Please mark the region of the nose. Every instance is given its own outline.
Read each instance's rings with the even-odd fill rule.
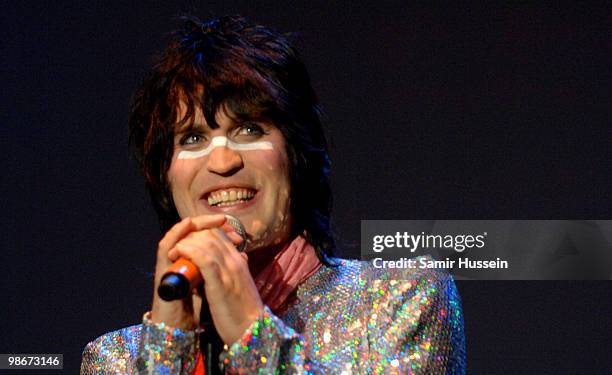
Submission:
[[[212,173],[224,176],[232,175],[233,174],[243,167],[243,161],[240,153],[225,146],[220,146],[213,149],[209,156],[207,163],[207,169]]]

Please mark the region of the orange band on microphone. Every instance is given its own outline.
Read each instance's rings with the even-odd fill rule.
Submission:
[[[196,288],[203,280],[199,270],[192,262],[184,258],[180,258],[175,262],[168,268],[167,273],[172,273],[181,274],[185,276],[190,282],[191,289]]]

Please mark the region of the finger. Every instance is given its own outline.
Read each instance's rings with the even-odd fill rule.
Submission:
[[[159,250],[162,251],[166,250],[171,247],[179,240],[189,233],[192,229],[192,224],[191,219],[187,217],[178,223],[173,226],[164,236],[159,243]]]
[[[230,231],[232,232],[226,232],[226,236],[230,239],[232,243],[236,246],[240,245],[244,240],[239,234],[234,231]]]
[[[179,257],[179,255],[176,249],[176,244],[173,248],[168,251],[167,256],[170,261],[175,262]]]
[[[240,234],[236,228],[227,221],[220,227],[225,233],[236,233],[241,238],[243,238]]]
[[[242,238],[239,234],[234,231],[227,232],[219,228],[213,228],[211,231],[213,235],[219,239],[231,254],[238,252],[236,247],[241,241],[242,243]]]
[[[224,259],[227,252],[227,244],[231,244],[225,235],[218,228],[214,228],[196,232],[193,232],[177,243],[174,249],[179,257],[184,254],[183,250],[189,251],[189,256],[193,263],[199,266],[199,257],[207,256],[222,267],[225,263]],[[172,255],[175,255],[174,251]]]
[[[205,243],[194,244],[188,242],[182,241],[177,244],[175,249],[179,257],[190,260],[199,269],[202,276],[205,281],[205,285],[211,284],[215,286],[219,285],[221,271],[224,267],[223,256],[220,254],[224,251],[220,249],[223,246],[219,244],[213,244],[213,241]]]
[[[211,236],[216,240],[231,248],[235,248],[234,242],[239,243],[243,239],[235,231],[228,228],[229,232],[225,230],[225,225],[220,227],[215,227],[197,231],[193,231],[183,238],[181,242],[187,241],[190,242],[196,242],[203,238],[207,238]]]
[[[213,228],[201,231],[193,232],[178,242],[168,254],[169,258],[174,261],[180,257],[188,259],[199,268],[203,278],[207,283],[211,282],[210,277],[215,278],[212,282],[217,286],[219,282],[223,285],[227,285],[230,275],[235,273],[239,266],[237,262],[241,263],[245,261],[240,257],[238,252],[226,233],[219,228]]]
[[[219,228],[212,228],[212,229],[191,233],[185,238],[179,242],[175,248],[177,250],[171,255],[182,254],[182,248],[190,252],[190,256],[193,257],[192,261],[198,268],[202,268],[206,266],[206,260],[202,260],[203,264],[196,257],[205,255],[210,258],[221,271],[227,270],[229,266],[230,271],[236,269],[236,260],[242,261],[242,258],[238,257],[238,252],[226,233]],[[220,272],[221,276],[225,272]],[[241,239],[236,238],[237,241]]]
[[[194,226],[194,230],[199,231],[199,230],[208,229],[221,226],[225,223],[227,219],[225,215],[221,214],[215,215],[206,215],[198,216],[191,218],[191,220]]]
[[[221,214],[217,215],[204,215],[192,218],[186,218],[174,226],[160,242],[160,247],[164,248],[171,247],[166,256],[173,262],[179,257],[172,249],[176,244],[179,241],[188,235],[193,232],[216,227],[223,226],[226,221],[226,216]],[[229,224],[228,227],[233,228]]]
[[[213,232],[216,228],[196,232],[192,232],[174,245],[167,253],[167,258],[172,262],[177,261],[181,256],[180,249],[185,249],[194,254],[199,251],[207,254],[216,259],[217,262],[223,264],[225,255],[223,253],[228,251],[224,242],[228,241],[227,237],[223,234],[220,235]]]
[[[236,271],[238,267],[237,262],[243,262],[246,260],[239,255],[242,254],[238,251],[236,246],[233,242],[229,237],[236,236],[236,240],[242,241],[242,237],[235,232],[227,233],[218,229],[214,229],[210,231],[212,231],[214,235],[218,237],[221,242],[225,247],[225,251],[223,251],[222,255],[224,258],[224,264],[229,267],[231,272]]]

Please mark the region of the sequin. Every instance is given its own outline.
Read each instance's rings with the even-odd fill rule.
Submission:
[[[397,373],[418,374],[465,374],[465,344],[461,306],[454,282],[446,272],[433,269],[376,269],[366,262],[339,260],[339,267],[323,267],[298,288],[296,303],[278,317],[267,308],[238,341],[227,347],[220,359],[228,372],[272,374],[276,373],[375,374]],[[198,350],[197,335],[193,332],[185,332],[162,325],[154,325],[145,317],[142,325],[130,327],[103,335],[85,348],[81,370],[82,374],[151,372],[158,374],[188,374],[193,370]]]

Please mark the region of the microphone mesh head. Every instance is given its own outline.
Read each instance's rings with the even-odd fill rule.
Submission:
[[[242,238],[244,240],[237,247],[238,252],[242,252],[245,250],[247,243],[247,237],[246,232],[243,225],[242,224],[237,218],[231,215],[226,215],[227,221],[235,230]]]

